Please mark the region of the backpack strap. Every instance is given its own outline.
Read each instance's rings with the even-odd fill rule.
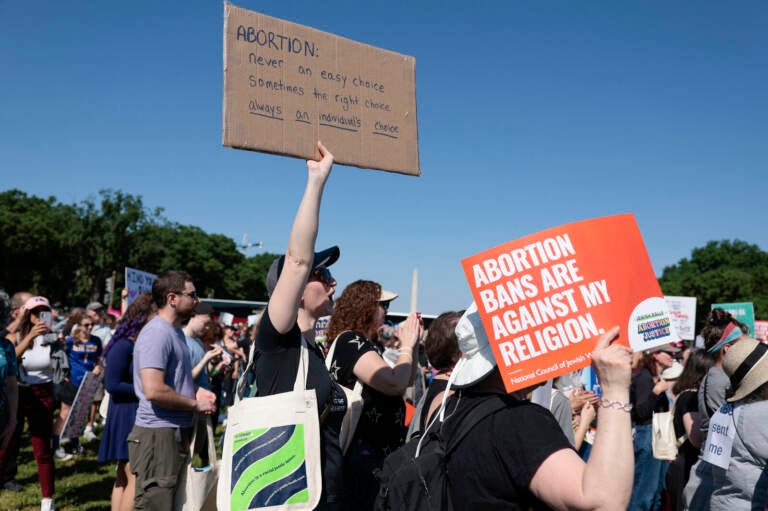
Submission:
[[[468,412],[463,416],[459,418],[458,422],[451,427],[446,447],[446,454],[451,452],[478,423],[487,417],[505,408],[506,404],[500,396],[492,395],[483,399]]]

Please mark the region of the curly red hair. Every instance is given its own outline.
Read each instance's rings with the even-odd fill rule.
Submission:
[[[377,309],[381,295],[381,286],[377,282],[362,280],[357,280],[346,287],[337,301],[327,331],[328,346],[330,346],[339,334],[347,330],[352,330],[364,334],[369,340],[375,340],[377,327],[375,320]]]

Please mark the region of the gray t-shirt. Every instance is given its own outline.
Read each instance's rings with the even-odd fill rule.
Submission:
[[[164,370],[164,382],[178,393],[186,397],[195,399],[195,388],[192,376],[189,354],[184,334],[181,328],[175,327],[159,316],[155,316],[141,331],[136,341],[134,351],[134,388],[139,400],[139,404],[136,416],[136,425],[147,428],[176,427],[191,427],[193,422],[193,412],[167,409],[154,404],[147,400],[143,392],[140,374],[140,369],[151,368]]]
[[[699,428],[705,437],[709,427],[709,419],[720,407],[725,402],[727,390],[730,388],[730,380],[724,371],[720,368],[712,366],[708,371],[701,383],[698,394],[698,399],[699,417],[698,415]]]
[[[711,464],[701,459],[692,467],[689,481],[684,490],[686,509],[693,511],[734,511],[741,510],[764,511],[768,497],[768,478],[765,474],[765,465],[768,458],[768,401],[761,401],[735,405],[740,409],[733,442],[729,466],[727,470]]]

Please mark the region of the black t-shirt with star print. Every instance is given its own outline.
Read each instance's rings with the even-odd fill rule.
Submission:
[[[390,452],[403,444],[406,432],[404,424],[405,404],[401,396],[389,396],[376,390],[368,385],[363,384],[363,410],[352,442],[360,440],[369,446],[381,449],[386,453]],[[383,351],[382,347],[373,343],[360,333],[347,330],[338,336],[331,363],[331,377],[340,384],[348,388],[353,388],[357,380],[353,372],[354,367],[360,357],[369,352],[373,351],[381,355]]]

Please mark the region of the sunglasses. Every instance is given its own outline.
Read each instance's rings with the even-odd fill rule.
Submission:
[[[92,323],[86,323],[84,324],[80,324],[81,327],[90,328],[94,326],[94,324]]]
[[[390,305],[391,301],[380,301],[379,303],[386,313],[387,311],[388,313]]]
[[[335,281],[329,269],[325,267],[320,267],[314,269],[311,274],[312,277],[317,279],[327,285],[331,285]]]
[[[199,298],[197,293],[194,291],[192,292],[180,292],[175,294],[177,294],[189,297],[193,299],[194,300]]]

